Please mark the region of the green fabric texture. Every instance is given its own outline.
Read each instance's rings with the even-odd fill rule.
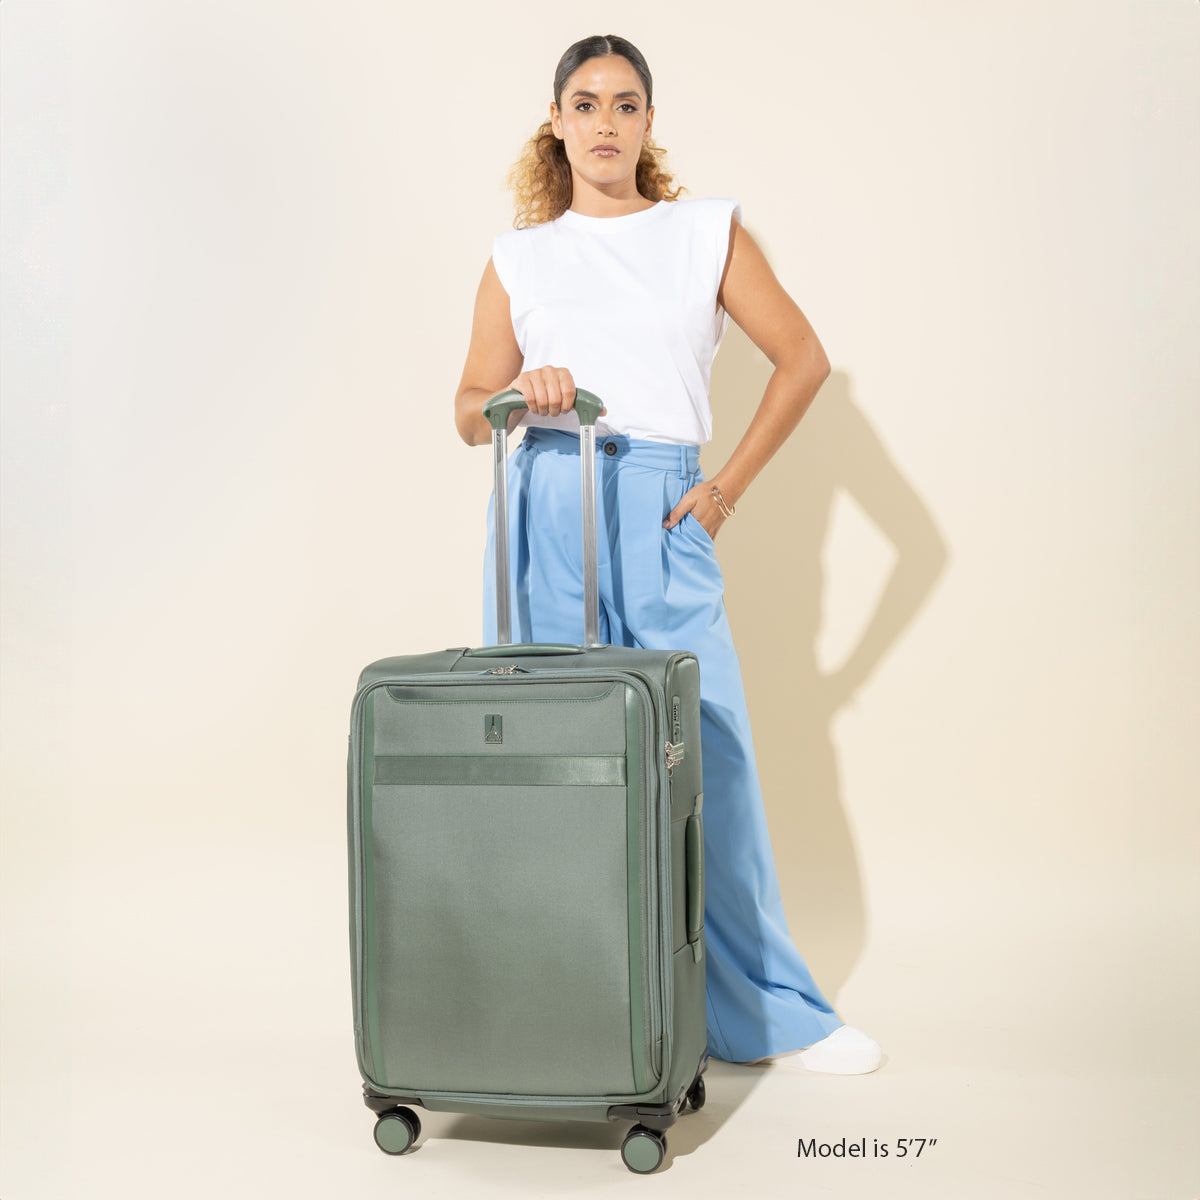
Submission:
[[[352,727],[350,796],[352,926],[360,1064],[367,1082],[435,1109],[523,1119],[603,1120],[609,1103],[667,1103],[691,1083],[705,1050],[704,966],[685,939],[702,908],[702,878],[688,872],[688,841],[700,835],[695,802],[701,786],[698,665],[693,656],[606,646],[560,657],[526,656],[515,646],[494,662],[518,667],[517,675],[490,676],[487,662],[460,650],[381,660],[364,669]],[[665,742],[687,744],[688,754],[667,777]],[[583,760],[571,781],[555,775],[567,757]],[[624,782],[607,775],[619,763]],[[499,777],[478,774],[494,765]]]
[[[624,788],[490,788],[484,805],[478,788],[393,786],[375,788],[373,831],[379,962],[377,1002],[388,1086],[468,1092],[567,1095],[635,1090],[631,1063],[629,952],[626,925],[626,794]]]

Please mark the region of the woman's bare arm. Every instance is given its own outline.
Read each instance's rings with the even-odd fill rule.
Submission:
[[[470,445],[486,444],[491,441],[491,430],[481,411],[485,401],[499,392],[512,388],[521,392],[530,411],[542,415],[557,416],[573,407],[576,394],[575,382],[568,369],[548,365],[522,372],[523,358],[512,328],[509,298],[498,277],[493,262],[489,259],[477,294],[470,345],[455,403],[455,421],[460,435]],[[517,410],[509,419],[509,431],[519,422],[522,414]]]
[[[482,414],[482,406],[488,398],[506,389],[521,370],[523,359],[512,326],[508,296],[501,283],[490,258],[482,275],[475,302],[471,338],[458,391],[455,398],[455,424],[460,435],[468,445],[490,444],[492,430]],[[521,419],[515,413],[512,424]]]
[[[735,219],[731,228],[731,249],[718,299],[729,315],[767,357],[775,368],[752,420],[728,461],[709,481],[689,491],[668,517],[666,527],[672,527],[689,511],[713,537],[725,519],[709,490],[716,483],[729,507],[735,505],[764,466],[794,430],[831,370],[826,354],[804,314],[781,285],[755,241]]]

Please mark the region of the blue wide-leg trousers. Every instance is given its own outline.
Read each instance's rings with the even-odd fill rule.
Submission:
[[[706,884],[707,1017],[709,1052],[725,1061],[745,1061],[798,1049],[821,1039],[842,1024],[814,982],[787,929],[764,810],[741,675],[725,611],[723,580],[710,536],[690,514],[669,532],[661,523],[687,490],[702,480],[696,447],[611,436],[596,438],[600,641],[633,647],[692,651],[700,663]],[[583,606],[579,437],[563,431],[531,428],[510,458],[508,495],[512,641],[582,643]],[[484,581],[484,639],[489,644],[496,640],[494,543],[490,518]]]

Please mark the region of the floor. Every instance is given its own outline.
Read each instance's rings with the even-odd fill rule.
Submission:
[[[1061,970],[1062,936],[1050,927],[1041,942],[981,928],[976,944],[930,955],[928,945],[875,929],[873,949],[838,1001],[843,1013],[878,1036],[889,1053],[884,1069],[868,1077],[827,1077],[787,1068],[711,1064],[705,1109],[682,1118],[670,1132],[667,1163],[655,1176],[634,1177],[617,1154],[626,1126],[539,1125],[426,1113],[417,1150],[393,1159],[373,1146],[371,1113],[361,1105],[350,1030],[340,862],[332,852],[301,861],[289,849],[178,847],[171,861],[135,848],[122,855],[114,838],[103,854],[64,860],[57,870],[11,879],[6,920],[0,1191],[5,1200],[257,1200],[261,1197],[530,1196],[726,1196],[745,1189],[756,1195],[995,1200],[1195,1200],[1200,1194],[1200,1099],[1194,1067],[1195,1019],[1184,990],[1162,996],[1157,1017],[1104,1042],[1100,1012],[1084,1012],[1078,997],[1099,991],[1083,965],[1090,961],[1101,979],[1114,927],[1098,915],[1092,930],[1072,928],[1073,967]],[[984,951],[1044,994],[1041,1010],[1026,1002],[1034,987],[1012,985],[1012,1004],[981,1011],[979,997],[998,994],[994,977],[977,969]],[[1141,937],[1143,975],[1163,949]],[[928,997],[953,999],[935,1018]]]

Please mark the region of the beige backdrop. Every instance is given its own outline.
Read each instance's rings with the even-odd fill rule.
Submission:
[[[1190,1198],[1199,1191],[1197,790],[1200,401],[1200,7],[1191,0],[665,4],[613,10],[239,0],[183,5],[6,1],[0,9],[3,63],[3,1071],[0,1190],[6,1200],[436,1194],[556,1195],[656,1188],[663,1194]],[[348,708],[358,668],[373,657],[476,641],[489,457],[459,444],[450,417],[479,272],[511,214],[502,176],[547,105],[553,64],[569,42],[610,26],[642,47],[656,73],[656,134],[692,195],[737,195],[747,223],[822,337],[836,369],[801,429],[742,502],[720,541],[792,931],[845,1018],[877,1035],[890,1055],[883,1073],[857,1081],[719,1067],[707,1111],[680,1124],[668,1172],[634,1181],[615,1158],[619,1131],[550,1131],[433,1117],[422,1151],[398,1163],[376,1153],[356,1090],[345,941],[344,758]],[[717,360],[711,472],[750,418],[769,366],[735,328]],[[920,1160],[798,1162],[796,1139],[937,1137]]]

